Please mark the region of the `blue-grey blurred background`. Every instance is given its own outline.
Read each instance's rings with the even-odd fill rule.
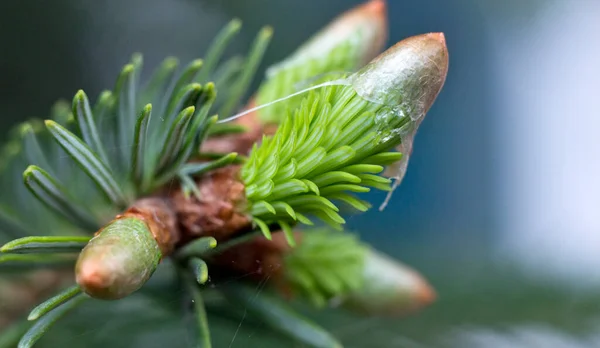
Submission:
[[[359,320],[355,318],[325,318],[350,347],[600,347],[600,166],[600,89],[596,81],[600,81],[600,2],[595,0],[389,0],[390,45],[408,36],[433,31],[445,32],[450,54],[450,69],[445,87],[420,128],[407,175],[387,209],[349,218],[349,223],[364,239],[420,271],[437,288],[438,302],[417,315],[403,320]],[[31,117],[45,117],[55,99],[71,97],[81,87],[93,96],[113,84],[119,70],[133,52],[143,52],[146,67],[152,67],[169,54],[184,61],[201,56],[214,35],[232,16],[241,18],[245,26],[231,51],[245,51],[261,26],[268,24],[276,29],[262,69],[287,55],[299,44],[341,12],[357,4],[360,0],[240,0],[18,1],[10,0],[0,3],[0,137],[4,138],[12,125]],[[377,206],[385,197],[375,193],[370,198]],[[152,337],[138,340],[145,347],[152,346]]]

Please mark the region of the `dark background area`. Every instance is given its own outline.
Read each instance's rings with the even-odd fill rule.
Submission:
[[[587,263],[572,262],[561,274],[553,274],[551,260],[562,239],[579,238],[579,231],[567,229],[572,220],[577,222],[581,201],[563,202],[573,213],[571,217],[547,222],[561,227],[561,234],[549,235],[558,242],[545,244],[538,262],[532,268],[528,255],[538,253],[536,233],[523,244],[516,228],[521,220],[512,219],[513,206],[524,204],[523,213],[550,203],[518,187],[519,178],[531,176],[530,182],[537,182],[534,174],[521,172],[518,163],[535,161],[543,151],[522,153],[505,145],[534,143],[536,139],[554,139],[554,133],[540,125],[541,116],[534,116],[528,121],[534,131],[524,134],[505,110],[526,110],[528,102],[543,104],[553,95],[540,88],[538,98],[524,100],[516,97],[535,75],[520,74],[515,81],[504,77],[536,69],[538,62],[525,59],[529,52],[553,46],[539,46],[539,23],[552,20],[557,14],[576,22],[578,14],[599,9],[590,2],[545,1],[439,0],[405,1],[389,0],[390,37],[388,46],[408,36],[433,31],[444,31],[450,54],[450,69],[445,87],[420,128],[406,178],[387,209],[349,218],[349,228],[360,232],[363,239],[421,271],[438,290],[438,302],[415,317],[404,320],[361,319],[332,314],[318,318],[338,330],[349,347],[427,347],[431,346],[482,347],[592,347],[599,342],[594,333],[600,311],[594,287],[572,287],[588,278],[599,279],[594,257]],[[177,56],[184,62],[202,56],[215,33],[232,17],[241,18],[245,26],[229,52],[245,51],[262,25],[272,25],[276,31],[260,71],[285,56],[336,15],[361,1],[204,0],[54,1],[3,1],[0,5],[0,136],[3,140],[12,126],[28,118],[48,116],[51,105],[59,98],[70,99],[80,87],[94,97],[104,88],[111,88],[120,69],[134,52],[144,53],[145,77],[166,56]],[[156,322],[126,346],[161,347],[153,327],[161,327],[162,340],[177,339],[179,322],[157,314]],[[117,327],[97,325],[94,330],[82,331],[85,320],[70,327],[83,338],[105,343]],[[153,319],[144,301],[132,301],[128,308],[107,307],[96,310],[144,314]],[[256,343],[259,336],[247,330],[234,346]],[[567,259],[577,259],[578,243],[560,253]],[[368,198],[376,207],[386,196],[375,192]],[[523,251],[514,253],[503,245],[524,244]],[[542,168],[544,173],[563,170],[551,163]],[[572,62],[557,57],[561,69],[568,69]],[[222,333],[224,346],[228,346],[231,333]],[[561,6],[575,8],[574,13],[562,13]],[[589,46],[584,40],[574,39],[579,48]],[[594,224],[585,233],[598,234]],[[590,67],[589,73],[597,77],[597,68]],[[580,278],[568,277],[572,273],[578,273]],[[171,346],[187,346],[184,341]],[[539,279],[539,272],[550,276]],[[562,116],[549,113],[546,118]],[[595,166],[589,173],[599,173]]]

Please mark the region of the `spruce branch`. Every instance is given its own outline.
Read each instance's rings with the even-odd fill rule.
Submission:
[[[262,85],[246,105],[246,115],[230,123],[225,122],[242,102],[270,41],[272,28],[262,28],[247,56],[219,63],[223,51],[241,26],[235,19],[217,36],[205,60],[195,59],[178,72],[179,61],[167,57],[145,86],[139,84],[143,63],[142,55],[134,54],[121,71],[112,90],[103,91],[93,105],[83,91],[77,92],[70,107],[62,101],[54,106],[51,120],[24,123],[13,136],[13,140],[4,150],[2,179],[11,199],[1,198],[0,225],[18,238],[0,249],[0,269],[58,267],[75,261],[63,252],[79,252],[75,265],[76,284],[36,307],[29,317],[38,320],[23,337],[19,346],[31,347],[55,321],[87,297],[117,301],[141,289],[164,259],[170,258],[194,300],[201,346],[211,346],[204,293],[209,274],[217,279],[240,272],[253,275],[254,282],[274,278],[279,297],[298,296],[320,307],[336,301],[371,314],[416,308],[428,302],[427,283],[415,281],[405,288],[406,272],[394,262],[380,257],[348,233],[301,233],[294,228],[320,222],[342,229],[341,203],[363,212],[371,206],[356,195],[374,189],[392,191],[404,174],[416,131],[446,80],[448,58],[443,35],[434,33],[408,38],[375,58],[387,37],[384,1],[372,0],[338,18],[282,62],[270,68]],[[228,300],[246,305],[250,312],[287,337],[317,347],[340,347],[340,343],[327,331],[301,318],[270,295],[250,296],[242,281],[236,281],[221,290]],[[39,230],[48,231],[48,236],[30,236]],[[383,269],[394,277],[390,280],[377,270]],[[26,184],[14,186],[15,178]]]

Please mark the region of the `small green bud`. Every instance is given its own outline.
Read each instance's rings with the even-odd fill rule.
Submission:
[[[101,230],[87,245],[82,251],[76,265],[76,280],[84,292],[94,298],[108,300],[120,299],[136,291],[148,280],[155,270],[162,256],[161,250],[147,224],[139,218],[130,217],[116,219]]]
[[[354,290],[342,300],[343,306],[350,309],[370,315],[403,315],[419,309],[433,302],[436,296],[435,292],[422,276],[408,267],[370,248],[365,257],[365,262],[362,274],[360,276],[362,286]]]
[[[313,229],[302,233],[298,246],[287,251],[283,259],[283,273],[287,287],[293,295],[298,295],[308,300],[317,307],[323,307],[327,305],[338,305],[354,311],[370,315],[397,315],[416,310],[431,303],[435,297],[435,292],[427,282],[416,272],[404,265],[376,251],[361,241],[353,233],[332,231],[325,229]]]

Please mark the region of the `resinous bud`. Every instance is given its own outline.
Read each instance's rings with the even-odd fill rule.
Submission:
[[[409,314],[433,302],[436,297],[435,292],[423,277],[411,268],[370,248],[365,259],[365,263],[362,275],[361,286],[345,297],[342,301],[342,305],[347,308],[367,315],[380,316],[396,316]]]
[[[414,138],[418,128],[424,117],[436,99],[445,82],[448,71],[449,62],[448,51],[443,33],[430,33],[411,37],[401,41],[380,55],[358,72],[349,77],[349,81],[359,96],[374,103],[386,106],[377,117],[376,121],[381,131],[381,142],[394,145],[399,152],[403,153],[403,159],[387,168],[385,175],[396,180],[380,210],[386,206],[394,189],[398,187],[406,172],[413,145]]]
[[[125,297],[142,287],[154,272],[162,256],[161,249],[145,221],[135,217],[116,218],[102,229],[87,245],[81,252],[76,265],[76,280],[83,291],[93,298],[108,300],[113,300]]]

